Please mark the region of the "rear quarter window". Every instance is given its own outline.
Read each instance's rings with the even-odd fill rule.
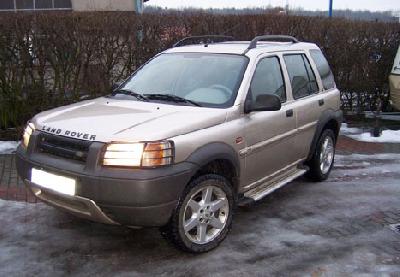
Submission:
[[[322,80],[323,86],[324,89],[327,90],[335,87],[335,83],[333,74],[327,61],[322,52],[319,50],[313,49],[315,50],[310,50],[310,52],[311,56],[315,63],[317,67],[317,69]]]

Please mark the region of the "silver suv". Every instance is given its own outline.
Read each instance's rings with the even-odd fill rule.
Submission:
[[[161,227],[162,234],[183,250],[198,253],[212,250],[225,238],[231,227],[234,207],[258,200],[303,174],[316,181],[321,181],[327,178],[333,166],[336,142],[342,119],[339,96],[331,70],[320,49],[314,44],[301,42],[290,36],[263,36],[254,38],[251,42],[233,41],[229,36],[188,37],[147,62],[108,96],[86,101],[40,113],[29,122],[24,132],[23,141],[17,152],[17,167],[20,176],[37,197],[47,203],[81,217],[108,224],[119,224],[130,227]]]

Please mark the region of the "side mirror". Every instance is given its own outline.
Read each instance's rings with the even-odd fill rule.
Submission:
[[[113,84],[111,88],[112,88],[112,91],[114,91],[120,87],[122,83],[123,82],[117,82]]]
[[[280,98],[276,95],[270,94],[264,94],[262,95],[258,95],[254,104],[253,102],[252,104],[251,100],[246,100],[245,103],[245,113],[249,113],[253,111],[279,111],[281,108],[281,102]]]

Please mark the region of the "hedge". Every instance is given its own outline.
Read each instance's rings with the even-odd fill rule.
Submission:
[[[231,35],[240,40],[249,40],[259,34],[286,34],[296,36],[299,40],[314,42],[320,46],[326,54],[336,76],[336,82],[342,93],[342,107],[347,110],[367,110],[374,109],[374,102],[379,96],[387,103],[387,80],[400,39],[399,24],[393,23],[381,23],[310,17],[271,15],[216,15],[204,13],[175,13],[159,15],[155,14],[136,15],[124,12],[106,13],[19,13],[1,14],[0,21],[0,130],[23,125],[35,113],[54,107],[78,101],[86,97],[95,97],[109,93],[113,83],[124,79],[143,63],[157,53],[169,47],[178,40],[188,35],[217,34]]]

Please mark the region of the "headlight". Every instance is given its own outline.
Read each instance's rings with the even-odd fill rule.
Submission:
[[[23,144],[25,148],[27,148],[29,144],[30,137],[34,131],[35,129],[35,127],[33,123],[28,123],[28,124],[25,129],[23,135]]]
[[[174,150],[173,143],[169,141],[162,141],[160,142],[127,143],[111,143],[106,146],[102,163],[105,166],[139,167],[155,167],[173,164]]]

